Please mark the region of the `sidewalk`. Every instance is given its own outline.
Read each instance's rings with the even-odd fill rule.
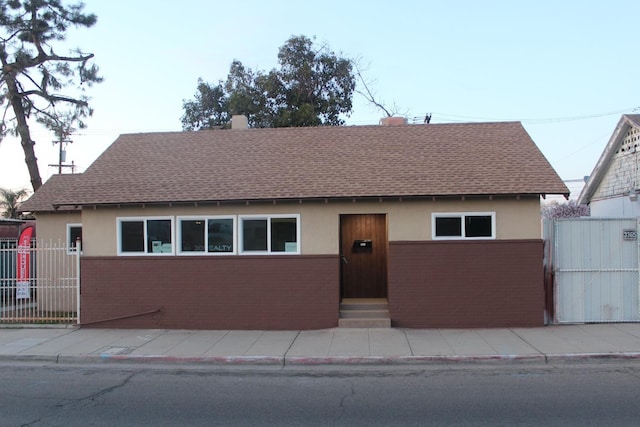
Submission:
[[[452,329],[352,329],[340,328],[304,331],[211,331],[94,329],[70,327],[66,328],[8,327],[0,328],[0,362],[25,361],[52,363],[83,363],[144,362],[216,365],[273,365],[282,367],[292,365],[369,365],[495,363],[527,363],[550,364],[562,362],[616,360],[640,362],[640,324],[619,324],[573,325],[550,326],[538,328],[490,329],[456,330]]]

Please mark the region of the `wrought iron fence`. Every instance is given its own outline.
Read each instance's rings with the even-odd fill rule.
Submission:
[[[0,323],[77,323],[79,310],[79,252],[74,248],[70,248],[63,242],[31,242],[31,248],[20,256],[18,252],[17,240],[0,240]],[[26,279],[18,280],[19,261],[28,259],[28,274]]]

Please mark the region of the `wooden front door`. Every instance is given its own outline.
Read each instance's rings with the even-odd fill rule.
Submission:
[[[341,266],[341,298],[387,298],[387,223],[385,214],[359,214],[357,215],[340,215],[340,244]]]

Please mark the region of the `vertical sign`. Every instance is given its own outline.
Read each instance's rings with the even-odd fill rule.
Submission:
[[[20,235],[18,242],[17,255],[17,264],[16,268],[17,276],[16,299],[30,299],[30,249],[33,230],[33,226],[29,226],[24,228]]]

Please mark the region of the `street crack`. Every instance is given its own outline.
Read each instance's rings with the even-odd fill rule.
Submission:
[[[58,416],[62,410],[78,407],[95,405],[97,399],[103,396],[127,385],[130,380],[137,374],[134,372],[129,375],[117,384],[97,391],[89,395],[75,399],[70,399],[69,401],[55,405],[56,412],[46,416],[44,416],[32,421],[22,424],[21,427],[27,427],[34,426],[50,418]]]

